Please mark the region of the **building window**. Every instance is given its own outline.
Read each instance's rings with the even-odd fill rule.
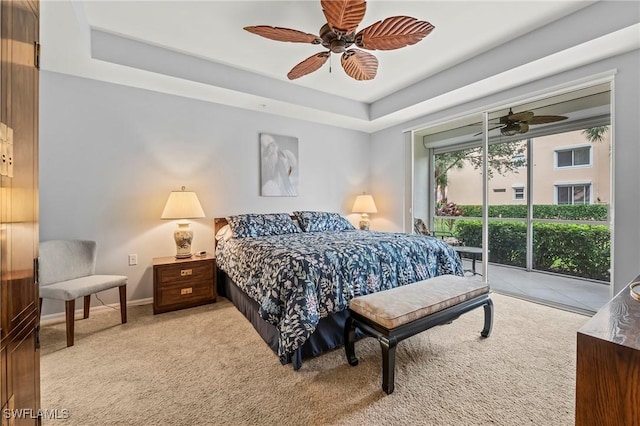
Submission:
[[[587,146],[583,147],[579,147],[570,149],[557,150],[555,151],[556,157],[556,167],[560,168],[571,167],[578,167],[591,166],[591,146]]]
[[[514,200],[524,200],[525,198],[524,187],[515,187],[513,188]]]
[[[556,185],[556,204],[591,204],[591,184],[575,184],[571,185]]]

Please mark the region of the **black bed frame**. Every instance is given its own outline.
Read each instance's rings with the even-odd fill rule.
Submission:
[[[341,347],[344,343],[344,327],[350,311],[346,310],[329,315],[320,320],[315,330],[304,344],[294,353],[286,357],[279,357],[282,364],[292,363],[294,370],[299,370],[302,365],[302,360],[313,357],[325,352]],[[265,321],[259,314],[259,304],[248,296],[222,271],[218,269],[219,274],[217,278],[218,288],[218,294],[230,300],[247,319],[270,348],[276,353],[278,348],[278,332],[275,326]],[[362,333],[358,333],[359,338]]]

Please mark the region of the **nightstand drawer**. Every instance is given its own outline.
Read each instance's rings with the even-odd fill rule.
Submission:
[[[169,284],[184,283],[196,281],[209,280],[213,279],[213,262],[192,262],[190,263],[186,263],[159,267],[157,273],[158,285],[163,286]]]
[[[172,257],[154,258],[153,273],[154,277],[153,288],[153,308],[154,314],[198,306],[204,304],[215,302],[217,297],[216,286],[216,269],[215,258],[210,255],[203,257],[194,257],[187,259],[176,259]]]
[[[176,285],[169,285],[158,288],[157,295],[157,304],[160,309],[174,305],[187,305],[194,302],[213,301],[215,297],[214,289],[210,281],[200,281],[198,282],[192,282]]]

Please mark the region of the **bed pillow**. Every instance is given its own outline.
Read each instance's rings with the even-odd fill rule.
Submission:
[[[293,221],[289,214],[285,213],[278,213],[274,214],[246,214],[227,217],[228,223],[235,238],[255,237],[295,233],[300,232],[300,228]]]
[[[227,225],[229,224],[225,225],[216,233],[215,237],[216,241],[223,241],[221,240],[227,241],[234,236],[229,225]]]
[[[316,211],[296,211],[293,212],[297,219],[300,226],[304,232],[342,231],[355,229],[352,224],[343,217],[337,213],[322,212]]]

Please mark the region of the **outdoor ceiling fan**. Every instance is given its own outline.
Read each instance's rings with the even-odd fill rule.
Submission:
[[[550,123],[565,120],[569,117],[564,116],[548,115],[541,115],[537,116],[531,111],[525,111],[518,113],[514,113],[510,107],[509,113],[505,116],[500,117],[500,125],[489,130],[500,128],[501,135],[508,136],[512,136],[518,134],[528,133],[530,125],[536,125]]]
[[[508,114],[499,118],[499,125],[496,126],[489,129],[489,131],[497,129],[500,129],[501,134],[505,136],[512,136],[518,134],[523,134],[528,132],[531,125],[536,125],[550,123],[565,120],[569,117],[564,116],[548,115],[541,115],[537,116],[531,111],[525,111],[518,113],[514,113],[510,107]],[[483,133],[482,132],[481,132],[473,136],[477,136]]]
[[[428,22],[405,16],[393,16],[377,22],[356,33],[357,27],[363,19],[366,11],[366,0],[322,0],[321,4],[327,23],[320,28],[319,36],[292,29],[262,25],[244,27],[246,31],[277,41],[300,43],[320,44],[329,50],[315,54],[296,65],[286,76],[291,80],[296,79],[317,70],[325,63],[332,53],[342,54],[341,64],[347,74],[357,80],[370,80],[375,78],[378,66],[378,60],[374,55],[355,48],[349,48],[354,44],[360,48],[370,50],[392,50],[415,44],[420,41],[435,28]]]

